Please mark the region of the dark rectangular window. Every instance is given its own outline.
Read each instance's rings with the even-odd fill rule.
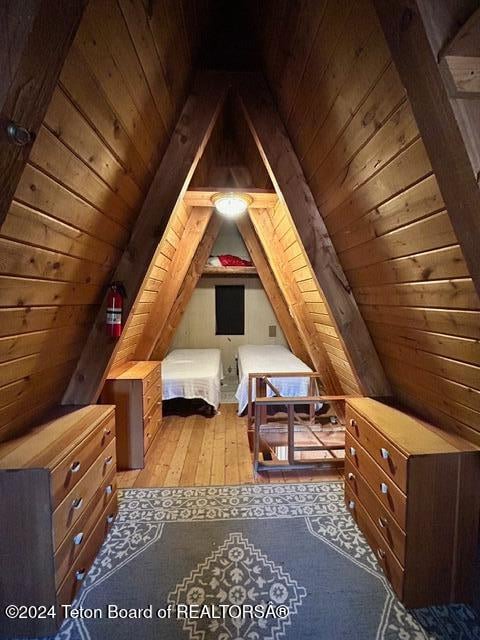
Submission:
[[[216,335],[244,335],[245,329],[245,297],[243,285],[220,285],[215,287],[216,321]]]

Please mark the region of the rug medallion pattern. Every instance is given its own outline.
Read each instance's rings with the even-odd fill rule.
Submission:
[[[172,606],[180,603],[243,604],[252,605],[274,603],[288,605],[288,617],[264,619],[238,618],[176,620],[167,635],[158,632],[148,637],[175,638],[189,640],[278,640],[304,637],[300,624],[307,602],[318,596],[315,589],[307,588],[302,575],[297,575],[295,564],[287,568],[282,561],[273,561],[269,549],[242,531],[241,523],[264,521],[266,526],[278,526],[278,535],[282,534],[282,522],[295,520],[295,526],[302,527],[309,545],[318,545],[318,554],[329,553],[361,575],[365,575],[366,584],[375,585],[375,601],[368,603],[368,593],[360,593],[370,607],[377,608],[374,634],[368,637],[356,636],[354,623],[351,637],[357,640],[435,640],[480,638],[479,620],[473,610],[463,605],[407,611],[396,598],[362,535],[344,506],[342,482],[311,484],[261,485],[226,487],[154,489],[131,489],[120,492],[119,516],[86,579],[75,605],[86,606],[99,602],[115,586],[116,573],[127,570],[134,574],[141,559],[153,553],[160,553],[172,522],[187,528],[191,523],[225,528],[225,534],[216,545],[166,587],[167,600]],[[67,620],[57,636],[58,640],[109,640],[96,629],[96,620]],[[339,615],[343,615],[342,602],[338,602]],[[138,625],[134,635],[143,636]],[[320,639],[324,636],[306,635]],[[168,584],[169,576],[163,578]]]

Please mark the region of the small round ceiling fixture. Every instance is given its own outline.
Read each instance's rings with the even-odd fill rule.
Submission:
[[[231,192],[225,193],[217,193],[212,198],[212,202],[219,214],[230,219],[234,219],[245,213],[249,206],[252,204],[253,200],[248,194]]]

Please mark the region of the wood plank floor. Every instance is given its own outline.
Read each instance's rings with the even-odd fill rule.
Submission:
[[[175,416],[166,417],[146,456],[146,464],[144,469],[117,473],[117,479],[119,488],[134,487],[138,488],[180,486],[213,486],[260,483],[315,482],[341,479],[341,474],[335,470],[321,471],[315,470],[262,472],[254,478],[251,453],[249,448],[245,418],[238,417],[236,413],[236,404],[223,404],[215,418],[206,418],[199,416],[191,416],[186,418]]]

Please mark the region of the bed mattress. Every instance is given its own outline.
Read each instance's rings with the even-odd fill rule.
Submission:
[[[162,374],[163,400],[168,400],[174,398],[184,398],[189,399],[200,398],[217,409],[220,403],[220,388],[223,375],[220,349],[176,349],[169,353],[162,363]]]
[[[278,345],[243,345],[238,348],[239,384],[236,394],[238,402],[238,414],[242,413],[248,404],[248,377],[250,373],[287,372],[309,372],[313,370],[303,362],[284,346]],[[309,379],[298,377],[271,378],[272,383],[279,391],[282,396],[295,397],[308,395],[309,387]],[[273,391],[267,387],[268,396],[273,396]],[[255,397],[255,389],[252,396]]]

